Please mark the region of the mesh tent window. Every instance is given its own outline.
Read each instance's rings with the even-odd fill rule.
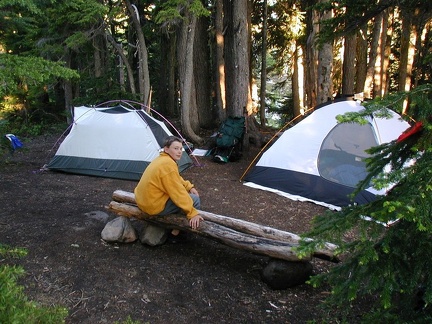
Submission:
[[[370,123],[364,125],[353,123],[339,123],[328,133],[321,146],[318,158],[318,170],[321,176],[327,180],[354,188],[361,181],[366,177],[367,173],[365,160],[369,155],[366,150],[378,144],[373,127]]]

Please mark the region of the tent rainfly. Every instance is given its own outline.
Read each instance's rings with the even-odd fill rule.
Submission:
[[[303,201],[309,201],[336,210],[353,203],[364,204],[373,201],[377,195],[383,195],[389,188],[380,190],[370,187],[362,191],[354,198],[350,197],[359,181],[363,180],[367,174],[365,160],[369,155],[364,151],[374,146],[394,140],[410,125],[401,119],[399,115],[389,110],[392,115],[390,119],[371,117],[367,125],[361,125],[357,123],[337,123],[336,116],[351,112],[359,111],[363,109],[360,103],[351,100],[336,102],[322,107],[316,110],[300,122],[283,133],[264,153],[253,168],[244,176],[244,185],[273,192],[294,200]]]
[[[154,118],[141,109],[129,109],[118,105],[113,107],[107,107],[91,108],[83,106],[74,108],[74,120],[69,133],[62,142],[54,156],[46,167],[51,170],[61,171],[70,173],[138,181],[146,167],[154,158],[158,156],[163,144],[164,139],[172,134],[164,123]],[[178,163],[180,172],[191,166],[193,162],[185,151],[182,157]]]

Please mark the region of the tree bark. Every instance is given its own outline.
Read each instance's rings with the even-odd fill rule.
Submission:
[[[355,60],[356,56],[356,39],[357,37],[355,32],[354,34],[346,35],[344,41],[344,57],[343,62],[342,85],[342,96],[350,96],[354,94],[354,90],[356,70]]]
[[[375,17],[373,29],[372,34],[372,41],[371,39],[369,58],[365,83],[364,90],[364,96],[367,98],[373,98],[374,69],[378,54],[378,49],[381,32],[383,14],[381,13]]]
[[[129,82],[130,90],[132,94],[136,94],[135,82],[132,68],[126,56],[123,51],[123,49],[120,44],[118,44],[110,33],[108,29],[109,28],[105,28],[105,35],[109,43],[111,43],[115,50],[117,52],[127,71],[127,75]]]
[[[317,51],[315,45],[315,40],[318,30],[318,23],[317,25],[318,17],[316,10],[308,10],[307,23],[307,27],[308,35],[306,43],[305,56],[305,61],[306,69],[305,78],[306,100],[306,104],[308,108],[314,108],[317,104],[317,68],[318,64]]]
[[[224,23],[227,29],[225,46],[227,93],[226,92],[227,106],[227,116],[243,116],[245,110],[249,112],[250,80],[250,73],[249,38],[248,15],[248,0],[238,0],[234,1],[224,0],[224,6],[225,16]]]
[[[224,121],[227,117],[226,112],[226,91],[225,68],[224,52],[225,34],[225,30],[223,20],[223,0],[217,0],[216,3],[215,26],[216,40],[215,50],[216,54],[216,60],[215,73],[216,77],[215,82],[215,90],[217,113],[219,121],[220,122]]]
[[[260,96],[260,122],[263,127],[266,125],[266,120],[265,116],[266,108],[266,102],[267,68],[267,21],[267,0],[264,0],[263,5],[263,11],[262,18],[263,22],[262,33],[262,37],[261,60],[261,73]]]
[[[415,43],[417,39],[417,34],[416,36],[417,28],[417,23],[414,18],[418,18],[418,16],[413,10],[409,8],[405,8],[401,13],[402,21],[402,33],[400,43],[401,43],[400,50],[399,87],[399,91],[408,91],[411,89],[412,79],[412,71],[413,67]]]
[[[141,99],[144,104],[148,106],[150,97],[150,79],[148,65],[148,57],[146,44],[144,36],[139,19],[139,13],[135,9],[137,8],[131,4],[129,0],[124,0],[132,21],[138,41],[138,53],[139,57],[138,68],[138,73],[139,75],[138,80],[140,92]]]
[[[196,134],[192,126],[192,122],[191,118],[199,119],[196,113],[196,100],[193,96],[195,92],[193,79],[194,75],[193,67],[195,28],[196,30],[197,17],[195,16],[186,9],[185,15],[184,19],[178,28],[177,57],[180,87],[181,109],[182,128],[185,136],[193,142],[200,144],[204,141],[200,136]]]
[[[300,115],[303,107],[303,100],[300,98],[303,93],[303,80],[302,75],[303,71],[300,70],[302,65],[300,61],[302,56],[301,53],[301,46],[297,45],[297,41],[293,41],[294,43],[293,47],[292,78],[292,86],[293,108],[293,116],[296,117]]]
[[[428,71],[430,71],[430,65],[422,64],[428,56],[432,47],[432,20],[428,20],[422,19],[421,23],[418,27],[416,46],[416,54],[414,62],[413,79],[413,86],[416,87],[419,83],[424,84],[428,78]]]
[[[215,116],[216,114],[212,108],[211,103],[211,95],[210,91],[211,87],[210,61],[208,28],[209,30],[209,21],[207,17],[202,16],[197,19],[197,27],[194,42],[195,40],[194,51],[194,76],[196,92],[196,103],[199,119],[197,119],[198,124],[194,131],[199,131],[200,128],[212,129],[215,125]]]
[[[389,93],[388,92],[390,84],[388,68],[390,64],[390,61],[392,36],[394,29],[394,12],[387,8],[388,13],[385,36],[383,47],[384,48],[382,60],[382,87],[381,91],[383,97],[384,96]]]
[[[300,239],[298,235],[249,222],[203,211],[200,211],[200,215],[205,219],[197,230],[192,230],[189,226],[184,215],[152,216],[147,215],[140,210],[135,204],[135,197],[133,193],[120,190],[116,190],[113,194],[109,208],[121,216],[132,217],[143,220],[195,232],[202,235],[210,237],[230,246],[256,253],[266,255],[284,260],[295,261],[305,260],[305,258],[300,259],[293,250],[294,247],[298,246]],[[337,246],[328,242],[324,248],[316,251],[313,256],[327,260],[337,262],[334,252]]]
[[[368,51],[367,32],[367,28],[363,28],[359,30],[357,38],[356,55],[356,74],[355,89],[355,93],[363,93],[365,87],[365,83],[367,71],[367,55]]]
[[[325,43],[321,45],[318,55],[318,81],[317,104],[324,103],[332,99],[332,81],[333,43]],[[320,21],[332,18],[332,11],[326,11],[321,14]],[[319,2],[325,2],[328,0],[322,0]]]
[[[411,8],[406,8],[401,12],[402,22],[402,29],[400,52],[399,83],[399,91],[410,91],[412,84],[412,75],[414,59],[415,54],[414,51],[415,47],[415,43],[417,39],[417,22],[414,20],[418,19],[418,12],[414,12]],[[406,114],[408,107],[408,103],[405,99],[403,106],[402,114]]]
[[[64,80],[62,86],[63,86],[64,94],[65,115],[67,116],[67,121],[70,125],[73,119],[71,119],[71,113],[73,106],[73,91],[72,82],[69,80]],[[65,49],[65,53],[64,58],[66,67],[71,68],[72,61],[70,49]]]
[[[388,22],[388,11],[386,10],[382,12],[382,17],[381,26],[377,50],[377,53],[374,70],[373,95],[374,98],[383,96],[383,92],[385,85],[383,84],[384,76],[385,71],[383,71],[384,63],[386,38],[387,34]]]
[[[163,32],[160,39],[161,51],[159,61],[160,71],[159,78],[158,105],[161,113],[166,116],[173,118],[179,116],[179,114],[176,103],[177,95],[176,97],[177,89],[175,79],[175,67],[176,57],[175,53],[176,43],[176,38],[175,33]]]
[[[93,47],[94,55],[93,53],[94,61],[94,70],[95,78],[98,78],[102,76],[103,72],[103,67],[102,69],[103,64],[103,60],[102,55],[101,48],[105,48],[102,43],[101,39],[100,39],[97,34],[93,39]]]

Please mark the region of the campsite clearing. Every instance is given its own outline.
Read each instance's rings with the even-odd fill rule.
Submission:
[[[69,309],[68,323],[112,323],[125,320],[128,316],[143,323],[305,323],[310,320],[323,318],[318,304],[329,294],[325,287],[317,289],[304,285],[280,291],[272,290],[260,280],[260,271],[269,258],[232,248],[196,235],[186,244],[167,244],[156,247],[148,247],[138,242],[130,244],[107,244],[101,240],[101,232],[108,220],[98,216],[92,211],[105,211],[113,192],[118,189],[132,191],[137,182],[124,180],[92,177],[40,170],[54,153],[50,151],[57,139],[57,135],[30,140],[22,139],[25,146],[6,162],[0,162],[0,197],[2,204],[0,215],[0,243],[27,248],[29,253],[25,258],[0,261],[22,265],[27,273],[20,281],[30,298],[46,305],[63,305]],[[256,147],[238,162],[217,164],[207,157],[199,157],[202,166],[189,168],[182,175],[195,184],[202,197],[202,209],[208,211],[299,234],[303,233],[309,228],[313,216],[324,211],[323,207],[308,202],[296,202],[266,191],[258,190],[243,185],[238,180],[257,152]],[[312,262],[315,274],[326,271],[334,264],[314,258]],[[131,221],[139,232],[142,222]],[[109,220],[117,216],[109,213]]]

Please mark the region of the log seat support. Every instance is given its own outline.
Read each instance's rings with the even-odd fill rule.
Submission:
[[[117,190],[113,192],[112,200],[107,208],[118,215],[141,220],[168,228],[174,228],[195,233],[213,239],[231,247],[274,258],[289,261],[309,261],[313,257],[317,257],[327,261],[338,262],[338,258],[334,254],[337,246],[331,243],[326,243],[323,248],[306,257],[299,257],[294,249],[299,245],[300,235],[245,221],[204,211],[199,211],[204,220],[198,229],[194,230],[190,227],[185,216],[181,214],[176,214],[161,216],[150,216],[141,211],[136,205],[134,193],[121,190]]]

